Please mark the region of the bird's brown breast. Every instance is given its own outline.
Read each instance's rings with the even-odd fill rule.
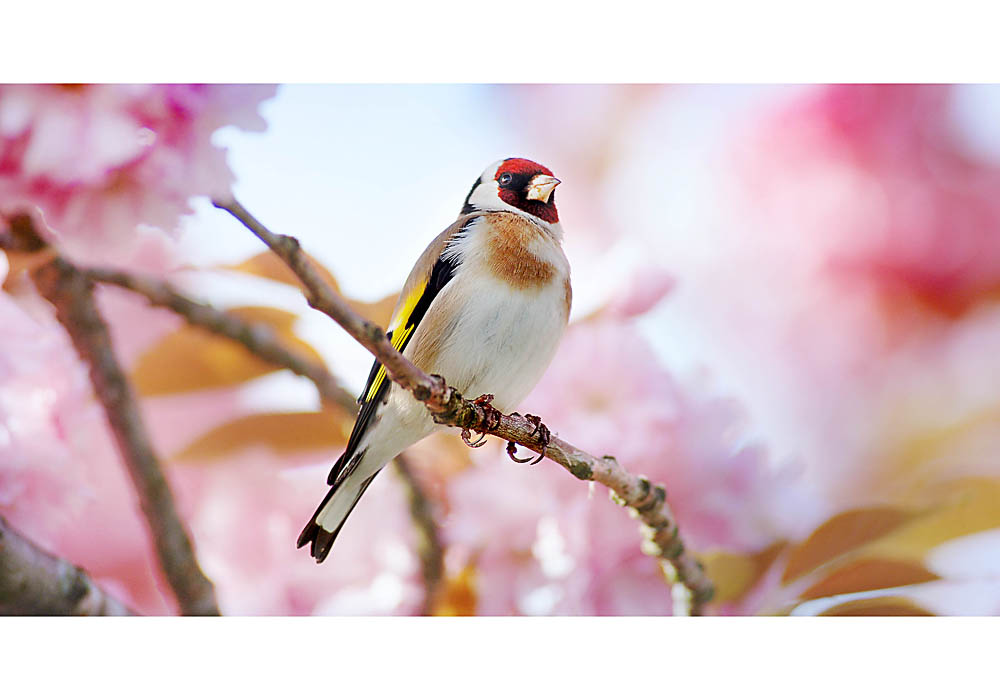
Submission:
[[[547,236],[537,225],[518,215],[505,212],[495,212],[487,215],[489,226],[489,237],[487,241],[487,262],[494,275],[517,289],[529,289],[543,287],[551,282],[557,273],[556,266],[535,254],[532,249],[537,249],[537,242]]]

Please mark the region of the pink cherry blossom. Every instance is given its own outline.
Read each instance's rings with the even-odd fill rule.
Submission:
[[[818,516],[813,499],[797,480],[794,468],[773,468],[762,448],[745,443],[742,412],[733,400],[699,398],[700,391],[680,386],[666,371],[630,322],[610,319],[572,326],[546,376],[522,406],[556,426],[560,436],[593,454],[612,454],[631,471],[669,485],[669,498],[686,538],[694,546],[750,550],[783,535],[801,534]],[[607,498],[604,486],[589,488],[549,462],[533,467],[513,464],[497,449],[451,481],[448,496],[453,508],[446,527],[449,538],[477,568],[480,614],[667,614],[671,608],[670,597],[655,560],[641,553],[637,523]]]
[[[605,314],[622,318],[637,317],[649,311],[661,301],[673,288],[676,282],[672,276],[661,268],[648,266],[632,271],[628,285],[612,298],[604,310]]]
[[[526,116],[513,127],[529,155],[551,166],[567,184],[557,194],[581,311],[541,383],[519,409],[541,416],[563,438],[596,455],[613,454],[628,470],[664,484],[685,540],[696,551],[756,552],[779,541],[799,542],[820,523],[844,509],[871,504],[923,505],[939,483],[967,476],[997,477],[999,369],[1000,167],[964,141],[954,121],[955,89],[937,86],[821,86],[759,91],[755,109],[740,111],[716,100],[724,90],[615,86],[533,86],[494,88],[492,98]],[[171,238],[193,197],[226,194],[234,178],[211,134],[223,125],[259,130],[258,107],[271,88],[228,86],[0,86],[0,217],[29,210],[45,234],[73,259],[166,274],[185,265]],[[418,609],[423,593],[407,504],[391,471],[383,472],[362,500],[323,567],[293,544],[320,496],[335,449],[280,455],[254,444],[210,462],[179,462],[172,455],[210,428],[266,408],[247,386],[142,399],[142,412],[205,571],[216,585],[223,612],[235,614],[408,614]],[[173,612],[133,490],[76,352],[44,301],[24,290],[0,297],[0,513],[39,543],[88,570],[101,584],[144,614]],[[641,553],[638,524],[597,485],[587,485],[552,463],[515,465],[496,439],[469,453],[473,466],[435,469],[440,442],[416,447],[413,461],[429,473],[451,574],[472,565],[478,614],[670,614],[670,593],[653,558]],[[994,571],[982,564],[997,547],[990,533],[939,547],[926,563],[944,579],[902,592],[936,612],[996,611]],[[98,297],[125,367],[181,321],[119,290],[100,290]],[[715,609],[725,615],[778,611],[797,591],[782,587],[780,562],[741,601]],[[725,115],[713,129],[698,129],[709,113]]]
[[[22,523],[31,519],[31,535],[50,544],[58,532],[72,521],[90,489],[84,482],[80,461],[74,458],[72,436],[66,422],[88,403],[90,389],[85,371],[78,364],[67,339],[59,327],[33,318],[4,294],[0,294],[0,313],[4,331],[0,335],[0,465],[0,502],[12,521]]]
[[[125,600],[145,612],[165,612],[169,609],[156,583],[156,566],[131,484],[111,440],[102,408],[94,401],[89,379],[63,329],[49,316],[30,317],[6,295],[0,294],[0,312],[5,332],[0,335],[0,462],[0,507],[9,521],[38,543],[86,568],[96,579]]]
[[[529,86],[501,86],[495,92],[499,111],[509,111],[522,115],[518,125],[522,133],[521,137],[534,151],[545,155],[541,162],[550,163],[560,177],[573,186],[557,191],[561,219],[565,227],[573,232],[574,243],[598,251],[605,250],[619,238],[628,235],[618,211],[621,203],[614,199],[614,178],[622,160],[614,154],[629,153],[635,145],[632,129],[641,119],[648,104],[663,95],[662,87],[645,85],[533,85]],[[590,144],[588,148],[579,148],[582,141]]]
[[[190,197],[225,194],[232,180],[223,150],[211,143],[211,133],[227,123],[252,130],[264,127],[256,109],[260,101],[274,93],[272,88],[251,86],[52,86],[0,85],[0,216],[24,212],[34,214],[37,229],[77,262],[107,262],[141,271],[163,272],[177,265],[175,254],[163,232],[173,233],[181,214],[190,213]],[[170,610],[134,491],[108,430],[103,409],[95,402],[86,369],[46,303],[22,287],[17,297],[0,292],[0,454],[0,507],[12,523],[39,543],[88,570],[100,582],[141,611],[155,613]],[[100,295],[124,363],[179,322],[113,291]],[[165,431],[168,443],[172,425],[158,423],[154,433]],[[221,406],[205,399],[197,403],[207,411]]]
[[[294,544],[300,530],[313,512],[333,456],[318,457],[307,463],[307,456],[297,456],[291,468],[266,450],[252,449],[222,463],[175,470],[174,476],[205,571],[214,580],[224,613],[248,615],[359,614],[406,614],[418,609],[423,594],[405,500],[391,469],[380,475],[350,518],[328,560],[321,566]]]
[[[142,225],[172,232],[181,215],[192,213],[188,200],[194,195],[214,196],[227,194],[233,177],[225,160],[225,151],[211,143],[212,132],[229,123],[245,129],[262,129],[264,124],[256,112],[258,102],[275,94],[273,88],[260,86],[110,85],[55,86],[12,85],[0,87],[0,215],[26,211],[41,216],[60,244],[77,259],[117,261],[137,243],[137,228]]]
[[[959,315],[981,296],[993,292],[1000,283],[1000,243],[994,233],[1000,226],[1000,201],[993,195],[1000,187],[1000,168],[968,151],[951,122],[952,88],[946,86],[844,85],[823,88],[794,103],[770,122],[753,147],[767,152],[754,160],[750,183],[756,206],[772,216],[772,225],[808,234],[816,249],[826,251],[828,273],[849,281],[868,281],[890,299],[904,299],[947,316]]]

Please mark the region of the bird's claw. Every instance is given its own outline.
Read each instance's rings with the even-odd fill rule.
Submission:
[[[472,448],[477,448],[484,445],[489,431],[498,428],[501,422],[502,413],[492,406],[491,402],[494,398],[493,394],[484,394],[473,400],[475,406],[483,411],[483,418],[481,424],[484,429],[478,439],[474,441],[471,438],[471,430],[467,427],[462,429],[461,436],[466,445]]]
[[[469,428],[463,428],[461,432],[461,437],[464,443],[471,448],[478,448],[484,445],[486,441],[486,433],[482,433],[480,437],[474,441],[471,440],[471,432]]]
[[[492,406],[491,402],[495,396],[491,394],[484,394],[473,400],[473,404],[477,407],[483,409],[483,426],[487,431],[496,430],[500,426],[503,414],[497,409]]]
[[[510,458],[514,461],[518,463],[525,463],[532,461],[533,457],[530,456],[526,458],[520,458],[516,456],[517,445],[518,444],[512,441],[508,441],[506,451]]]
[[[516,456],[517,443],[509,441],[506,449],[507,453],[512,460],[519,463],[524,463],[531,462],[531,465],[538,464],[546,455],[547,446],[551,440],[551,433],[541,420],[539,416],[528,414],[521,416],[518,412],[511,415],[513,415],[525,418],[534,426],[534,430],[528,436],[533,436],[538,435],[538,441],[540,445],[540,453],[532,462],[532,457],[522,458]]]

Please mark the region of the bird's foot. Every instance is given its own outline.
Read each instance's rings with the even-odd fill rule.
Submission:
[[[493,407],[491,403],[494,398],[493,394],[484,394],[473,400],[473,404],[478,408],[483,410],[482,426],[488,431],[495,430],[500,426],[503,414],[497,409]]]
[[[461,436],[466,445],[472,448],[478,448],[485,444],[487,435],[489,430],[495,430],[500,424],[502,416],[501,412],[492,406],[491,402],[494,398],[493,394],[484,394],[473,400],[473,404],[484,412],[480,425],[485,429],[477,440],[473,441],[471,438],[471,430],[467,427],[462,429]]]
[[[547,446],[551,440],[551,433],[538,416],[526,413],[523,417],[533,425],[534,429],[528,436],[533,436],[538,435],[538,440],[541,449],[539,454],[532,462],[532,457],[520,458],[516,457],[517,444],[512,441],[508,442],[506,450],[512,460],[519,463],[524,463],[531,462],[532,465],[538,464],[546,455]],[[520,416],[519,412],[511,415]]]

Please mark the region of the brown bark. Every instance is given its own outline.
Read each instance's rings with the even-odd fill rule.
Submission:
[[[128,607],[104,591],[80,568],[45,551],[13,528],[0,515],[0,615],[74,615],[93,616],[104,615],[117,616],[134,614]]]
[[[130,384],[115,357],[108,328],[98,312],[93,293],[93,282],[65,260],[57,258],[32,271],[32,277],[40,292],[54,305],[57,317],[68,333],[79,355],[88,366],[95,393],[103,406],[116,443],[134,485],[153,540],[159,564],[184,615],[219,615],[213,585],[199,567],[191,541],[177,512],[172,494],[141,418],[141,414]]]

